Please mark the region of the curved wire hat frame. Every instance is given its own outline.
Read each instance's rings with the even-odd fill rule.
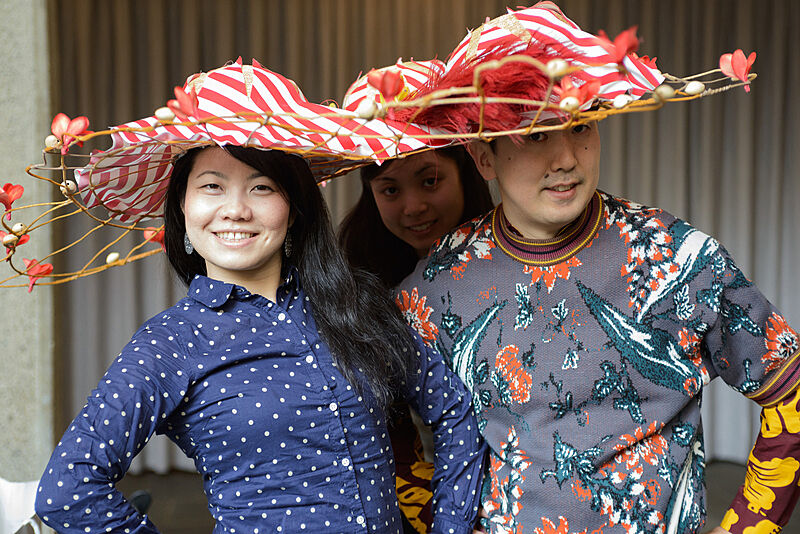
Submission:
[[[581,67],[558,68],[524,55],[510,55],[501,59],[484,62],[476,67],[471,85],[435,90],[421,98],[383,99],[350,111],[331,106],[318,117],[322,119],[361,121],[362,125],[381,120],[390,125],[392,133],[376,133],[370,128],[326,129],[292,125],[308,119],[307,115],[292,113],[240,113],[196,119],[190,116],[182,120],[159,109],[149,125],[122,127],[93,132],[62,132],[59,139],[49,136],[43,162],[26,167],[27,175],[50,185],[61,200],[13,206],[21,193],[9,193],[18,185],[6,184],[0,198],[6,210],[2,218],[0,261],[9,267],[11,274],[0,279],[0,287],[29,287],[60,284],[132,263],[162,252],[163,226],[160,210],[172,162],[190,148],[214,145],[212,141],[195,139],[190,141],[152,137],[145,143],[130,144],[93,154],[73,153],[73,148],[89,140],[127,133],[151,134],[160,128],[247,124],[252,126],[252,136],[263,128],[283,132],[287,137],[299,134],[319,140],[309,146],[277,146],[271,147],[304,157],[320,184],[365,165],[457,143],[566,129],[592,121],[600,121],[614,115],[655,110],[667,104],[697,99],[740,87],[747,88],[757,74],[747,71],[744,76],[734,77],[718,68],[684,78],[663,73],[664,82],[638,99],[627,97],[597,103],[583,110],[573,102],[552,102],[558,82],[565,76],[577,72]],[[413,123],[415,115],[428,107],[464,104],[479,106],[481,118],[486,105],[512,104],[536,110],[527,126],[501,131],[488,131],[481,120],[474,132],[458,133],[420,128]],[[149,156],[144,167],[138,166],[137,172],[160,171],[160,179],[129,189],[125,195],[140,194],[132,206],[153,204],[134,216],[127,216],[131,206],[120,210],[114,195],[99,198],[94,192],[102,184],[90,179],[87,185],[79,187],[74,179],[76,171],[93,173],[104,160],[144,154],[147,150],[160,153],[158,157]],[[480,82],[483,72],[501,67],[509,62],[523,62],[547,75],[549,82],[544,101],[485,96]],[[78,237],[57,246],[39,259],[20,258],[32,234],[49,225],[66,225],[75,216],[87,220],[90,227]],[[101,229],[112,233],[100,247],[83,254],[86,259],[79,268],[54,273],[53,259],[73,249]],[[332,150],[330,145],[346,143],[352,135],[381,142],[372,153],[360,155]],[[391,109],[414,108],[418,110],[405,125],[389,119]],[[541,124],[538,120],[547,112],[557,113],[562,120]],[[132,234],[135,244],[122,248],[124,239]],[[264,146],[251,145],[249,136],[242,146]]]

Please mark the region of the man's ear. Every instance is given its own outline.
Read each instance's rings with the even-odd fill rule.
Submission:
[[[466,149],[474,161],[477,168],[484,180],[491,181],[497,178],[495,167],[495,160],[496,156],[489,143],[482,141],[472,141],[466,145]]]

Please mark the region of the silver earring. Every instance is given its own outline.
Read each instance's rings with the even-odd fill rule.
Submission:
[[[292,250],[292,241],[291,234],[287,232],[284,242],[284,253],[287,258],[291,256]]]
[[[187,233],[185,233],[184,238],[184,245],[185,251],[187,255],[191,255],[194,251],[194,248],[189,238]]]

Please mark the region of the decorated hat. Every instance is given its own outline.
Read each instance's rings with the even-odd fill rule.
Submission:
[[[0,237],[7,253],[0,258],[14,273],[0,281],[0,287],[61,283],[159,253],[162,236],[161,210],[173,160],[194,147],[232,144],[294,153],[306,159],[319,182],[364,165],[456,142],[565,128],[617,114],[653,110],[672,102],[696,99],[738,87],[747,91],[756,74],[750,72],[756,53],[745,55],[741,50],[721,55],[718,68],[692,76],[677,76],[659,71],[654,59],[636,55],[639,42],[632,27],[611,40],[602,32],[595,35],[582,30],[549,1],[531,7],[510,11],[470,32],[443,63],[437,60],[403,62],[365,74],[350,87],[341,108],[308,102],[294,82],[257,64],[243,65],[240,60],[212,71],[191,76],[170,102],[153,116],[99,132],[90,132],[88,118],[57,115],[46,143],[46,156],[58,162],[29,166],[28,173],[59,188],[64,200],[22,206],[23,185],[6,182],[0,191],[0,204],[4,209]],[[82,242],[82,237],[41,258],[21,257],[32,231],[74,215],[90,217],[94,225],[86,234],[101,228],[120,232],[90,256],[79,271],[55,273],[49,258]],[[81,157],[74,148],[98,136],[111,136],[111,148]],[[135,243],[127,252],[116,250],[131,233]]]
[[[27,275],[30,290],[36,283],[57,283],[94,273],[112,266],[121,265],[160,251],[161,229],[162,209],[173,162],[188,150],[199,147],[234,145],[289,152],[305,158],[316,179],[321,182],[363,165],[428,147],[424,140],[427,131],[407,124],[398,129],[372,111],[367,114],[309,102],[294,82],[254,62],[245,66],[240,59],[216,69],[190,76],[183,87],[175,87],[175,97],[149,117],[97,132],[90,131],[87,117],[71,119],[60,112],[52,122],[52,133],[45,141],[46,164],[29,166],[27,173],[59,188],[64,200],[51,203],[21,206],[24,187],[20,184],[7,183],[0,192],[0,201],[5,209],[0,236],[7,253],[0,258],[11,266],[14,274],[4,280],[0,278],[0,286],[15,285],[13,279]],[[73,215],[86,215],[94,222],[89,234],[102,227],[140,236],[131,251],[123,254],[116,251],[122,238],[114,237],[99,251],[93,252],[84,268],[77,272],[55,273],[47,259],[76,245],[82,238],[39,260],[24,258],[22,265],[14,259],[29,239],[31,231]],[[78,154],[76,149],[91,138],[111,137],[111,148],[87,155]],[[25,222],[13,222],[12,218],[39,209]]]
[[[639,44],[635,27],[622,32],[613,41],[602,31],[595,35],[584,31],[551,2],[543,1],[531,7],[508,11],[505,15],[489,20],[468,34],[451,53],[442,71],[432,71],[428,82],[401,102],[387,105],[386,117],[393,120],[395,125],[404,123],[427,128],[440,133],[460,134],[462,139],[492,137],[564,128],[580,123],[603,119],[611,115],[657,109],[669,102],[694,99],[742,86],[747,90],[755,74],[749,72],[756,53],[745,56],[741,50],[721,56],[719,68],[695,76],[681,77],[661,72],[656,65],[656,59],[635,54]]]

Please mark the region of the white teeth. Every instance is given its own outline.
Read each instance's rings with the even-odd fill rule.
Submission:
[[[253,233],[239,232],[218,232],[216,235],[220,238],[227,241],[235,241],[240,240],[247,239],[253,236]]]
[[[566,191],[572,189],[573,185],[559,185],[561,186],[556,186],[551,188],[552,190],[560,192]]]
[[[427,229],[431,227],[433,223],[434,222],[430,222],[415,226],[410,226],[409,228],[413,231],[422,231]]]

